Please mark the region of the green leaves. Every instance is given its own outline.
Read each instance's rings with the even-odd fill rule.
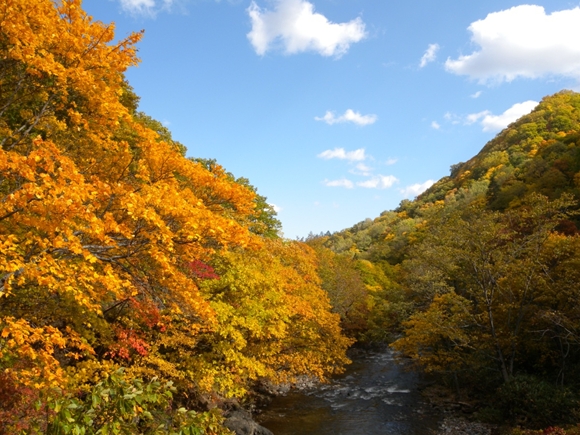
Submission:
[[[432,221],[430,231],[411,251],[411,259],[405,263],[409,285],[420,309],[405,325],[407,335],[394,343],[395,347],[417,359],[430,371],[449,372],[465,371],[470,373],[494,370],[504,382],[508,382],[525,362],[525,367],[545,357],[538,355],[538,343],[542,342],[550,347],[559,345],[546,339],[546,330],[538,327],[547,318],[539,313],[556,302],[552,297],[562,286],[557,283],[571,271],[564,270],[565,258],[555,246],[564,249],[572,240],[554,232],[560,222],[571,216],[570,209],[577,205],[567,194],[554,201],[535,194],[523,200],[520,208],[503,213],[485,210],[480,203],[448,214],[441,213],[438,220]]]
[[[155,378],[146,383],[139,379],[127,379],[123,370],[118,370],[106,379],[94,386],[84,399],[66,396],[49,400],[49,408],[55,414],[47,429],[47,434],[54,435],[104,435],[133,434],[154,435],[158,434],[181,435],[191,434],[198,435],[206,433],[204,427],[215,425],[208,433],[216,433],[222,418],[216,413],[199,414],[181,407],[171,412],[171,400],[175,389],[171,381],[162,383]]]

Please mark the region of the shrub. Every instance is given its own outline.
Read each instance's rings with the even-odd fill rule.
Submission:
[[[578,400],[568,388],[558,386],[528,375],[519,375],[499,388],[495,405],[500,411],[504,422],[517,423],[533,428],[546,427],[555,424],[563,424],[572,423],[578,419]]]

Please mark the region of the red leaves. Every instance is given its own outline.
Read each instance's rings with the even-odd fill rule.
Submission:
[[[194,260],[190,262],[189,261],[188,266],[192,274],[196,277],[200,279],[220,279],[220,277],[216,274],[214,269],[209,265],[199,260]]]
[[[116,332],[117,343],[114,344],[106,355],[112,358],[120,358],[128,361],[132,359],[132,356],[136,354],[144,357],[148,355],[150,347],[148,343],[137,335],[134,331],[121,328],[118,328]]]
[[[0,434],[17,433],[28,433],[32,430],[31,424],[36,421],[43,421],[46,417],[46,409],[42,408],[38,409],[33,405],[39,400],[40,390],[17,383],[13,377],[5,373],[0,373]]]
[[[166,328],[165,324],[162,321],[162,317],[158,307],[150,301],[144,301],[131,297],[129,299],[131,306],[134,310],[134,315],[137,319],[143,323],[149,328],[158,328],[162,332],[164,332]]]

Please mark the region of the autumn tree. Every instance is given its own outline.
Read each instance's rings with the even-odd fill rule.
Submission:
[[[431,301],[425,310],[413,315],[406,325],[408,329],[406,336],[394,343],[395,347],[414,356],[431,370],[440,370],[445,366],[434,361],[448,361],[450,366],[461,361],[469,361],[462,368],[495,367],[504,382],[508,382],[524,363],[535,340],[539,338],[534,332],[539,310],[554,287],[557,266],[561,265],[562,257],[553,248],[554,232],[560,222],[568,216],[567,211],[574,203],[567,196],[553,202],[537,195],[529,198],[524,206],[504,214],[482,210],[480,203],[444,218],[422,242],[416,246],[413,258],[407,264],[413,278],[410,283],[418,298]]]
[[[356,261],[349,254],[337,254],[324,246],[327,237],[310,237],[306,242],[315,250],[318,263],[318,273],[321,279],[322,287],[328,295],[333,311],[340,316],[342,326],[347,333],[354,337],[367,329],[366,321],[368,314],[370,301],[367,289],[356,266]]]
[[[96,409],[94,404],[76,402],[71,398],[94,393],[111,381],[122,389],[148,384],[157,378],[176,386],[175,403],[197,405],[187,399],[203,392],[226,395],[241,395],[249,382],[263,375],[277,381],[301,374],[324,376],[338,370],[347,361],[344,352],[349,341],[345,339],[320,287],[309,249],[301,244],[288,244],[276,239],[279,222],[263,197],[244,179],[235,179],[217,164],[209,168],[201,162],[185,158],[185,150],[160,123],[137,110],[138,99],[124,78],[125,70],[138,62],[135,48],[140,32],[115,43],[113,26],[94,21],[82,10],[80,0],[9,0],[0,7],[0,144],[0,398],[0,424],[5,432],[31,432],[40,422],[61,418],[55,407],[44,416],[33,410],[43,410],[63,399],[71,409]],[[223,304],[216,296],[213,279],[232,295]],[[133,424],[119,415],[115,425]],[[247,336],[247,348],[236,339]],[[113,377],[123,367],[123,379]],[[256,305],[253,299],[268,295]]]
[[[309,375],[324,379],[330,374],[340,372],[347,361],[345,351],[351,341],[342,336],[338,316],[330,313],[329,297],[322,290],[316,268],[316,257],[309,247],[299,242],[290,242],[265,238],[260,249],[236,250],[221,254],[213,262],[218,278],[203,281],[202,288],[216,313],[220,328],[217,334],[202,336],[203,351],[196,365],[198,374],[204,376],[197,382],[220,391],[228,391],[240,395],[244,390],[237,391],[234,387],[246,389],[257,381],[266,380],[273,383],[288,382],[300,375]],[[217,358],[219,365],[214,364]]]

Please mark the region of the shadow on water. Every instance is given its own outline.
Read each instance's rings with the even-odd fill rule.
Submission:
[[[343,375],[335,377],[330,384],[321,385],[311,390],[302,392],[292,392],[284,396],[275,398],[259,417],[260,423],[278,435],[427,435],[438,426],[439,417],[425,402],[419,393],[420,379],[418,374],[404,369],[404,365],[395,361],[393,352],[388,348],[377,351],[368,351],[352,357],[353,362]]]

